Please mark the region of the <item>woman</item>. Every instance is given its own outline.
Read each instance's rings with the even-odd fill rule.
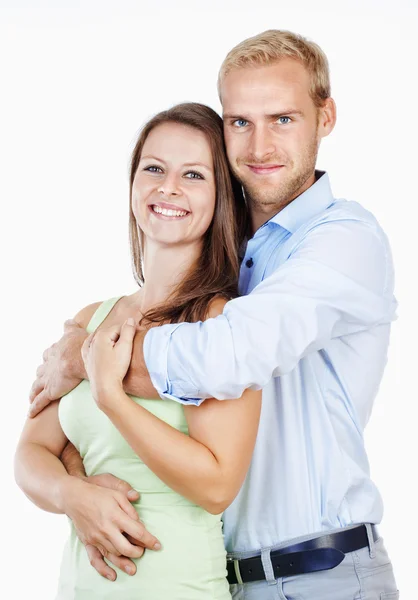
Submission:
[[[261,401],[259,392],[247,390],[239,400],[222,401],[208,400],[200,407],[186,406],[167,400],[157,401],[128,397],[123,390],[122,382],[130,363],[135,322],[154,325],[159,323],[202,320],[220,315],[227,299],[236,294],[238,271],[236,214],[245,210],[242,198],[235,201],[223,142],[221,118],[208,107],[185,103],[159,114],[145,126],[134,149],[131,168],[130,219],[131,244],[134,268],[140,289],[130,296],[112,299],[83,309],[76,317],[91,333],[83,347],[83,358],[89,378],[61,400],[52,404],[35,419],[26,421],[16,455],[16,479],[27,495],[42,508],[71,515],[71,498],[82,493],[85,483],[67,475],[58,457],[69,439],[81,453],[88,476],[108,471],[129,482],[142,495],[135,507],[146,526],[161,541],[162,549],[157,552],[145,551],[135,576],[131,577],[120,571],[115,582],[104,580],[91,566],[73,525],[63,558],[57,600],[130,599],[225,600],[229,599],[220,515],[238,493],[249,465],[257,432]],[[51,499],[46,479],[52,475],[58,480],[58,493]],[[135,530],[125,530],[125,534],[135,536]]]

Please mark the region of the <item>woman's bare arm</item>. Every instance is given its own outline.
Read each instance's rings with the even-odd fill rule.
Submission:
[[[64,513],[62,486],[69,476],[59,458],[68,440],[59,425],[58,416],[58,402],[52,402],[36,419],[27,419],[20,438],[15,455],[15,478],[18,485],[33,503],[44,510],[55,513]]]
[[[257,434],[261,403],[261,392],[247,390],[240,399],[224,401],[209,399],[199,407],[191,406],[184,407],[189,429],[189,436],[172,427],[141,406],[133,402],[120,387],[116,389],[105,389],[98,392],[96,399],[99,406],[108,416],[134,450],[157,476],[178,493],[202,506],[211,513],[219,514],[230,504],[240,489],[249,466]],[[210,317],[219,314],[224,303],[218,301],[216,307],[211,310]]]
[[[142,555],[143,548],[131,544],[122,533],[125,532],[143,546],[153,549],[158,540],[148,532],[138,520],[137,512],[122,491],[101,487],[69,475],[65,469],[59,458],[68,440],[60,427],[58,415],[58,402],[53,402],[34,419],[27,419],[15,454],[15,477],[18,485],[31,501],[39,507],[49,512],[67,514],[73,521],[81,541],[104,549],[112,555],[122,555],[136,559]]]

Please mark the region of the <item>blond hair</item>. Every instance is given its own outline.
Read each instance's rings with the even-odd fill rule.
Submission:
[[[311,77],[311,85],[310,94],[316,106],[322,106],[324,101],[331,95],[328,59],[321,48],[315,43],[308,40],[300,35],[284,30],[268,30],[253,37],[247,39],[236,46],[228,53],[221,66],[218,78],[218,92],[221,99],[221,87],[223,80],[231,69],[260,66],[267,66],[287,57],[298,61],[304,65]]]

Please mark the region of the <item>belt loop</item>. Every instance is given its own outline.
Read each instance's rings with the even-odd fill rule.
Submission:
[[[375,544],[373,536],[372,527],[370,523],[366,523],[365,525],[367,533],[368,542],[369,548],[369,555],[371,559],[374,559],[376,555],[375,548]]]
[[[261,551],[261,559],[266,579],[269,586],[273,585],[277,585],[277,581],[276,581],[270,555],[270,549],[265,549]]]

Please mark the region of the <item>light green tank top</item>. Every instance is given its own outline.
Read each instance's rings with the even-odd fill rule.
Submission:
[[[78,539],[71,523],[71,534],[64,551],[57,600],[164,600],[231,600],[226,579],[226,555],[224,547],[220,515],[212,515],[203,509],[172,490],[151,471],[135,453],[107,416],[98,408],[91,394],[89,381],[83,380],[74,390],[61,399],[59,409],[59,418],[64,433],[80,452],[87,475],[110,473],[126,481],[140,493],[140,500],[134,505],[146,526],[162,543],[162,550],[155,552],[147,550],[142,558],[136,561],[138,568],[136,575],[130,576],[117,569],[117,581],[113,582],[104,579],[91,567],[84,547]],[[188,435],[187,423],[182,404],[169,400],[148,400],[130,396],[133,400],[173,427]],[[113,298],[102,303],[93,316],[87,328],[88,332],[94,331],[108,315],[119,298]]]

